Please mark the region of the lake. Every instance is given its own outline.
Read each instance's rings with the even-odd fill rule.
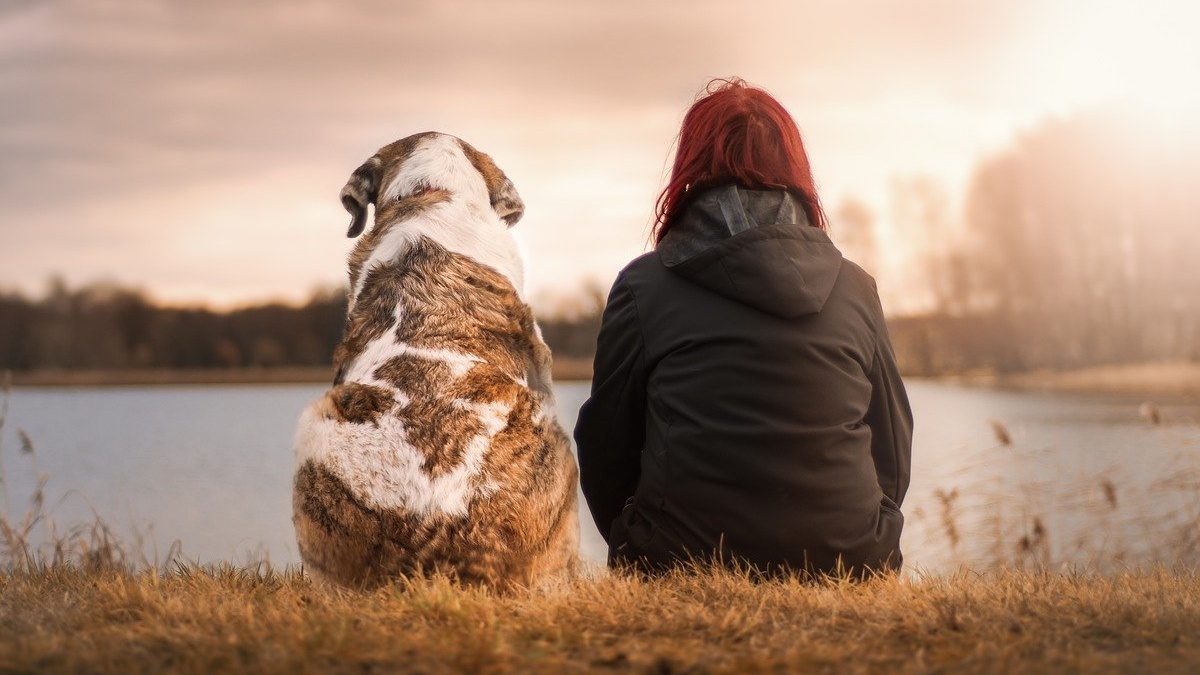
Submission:
[[[911,379],[907,384],[916,419],[912,485],[903,509],[907,518],[903,544],[907,569],[940,572],[963,566],[979,568],[1000,564],[1093,565],[1101,568],[1149,562],[1167,563],[1200,559],[1200,404],[1160,405],[1161,424],[1152,424],[1139,414],[1140,398],[1006,391]],[[25,512],[40,475],[46,479],[46,505],[59,532],[101,517],[127,542],[142,537],[148,557],[162,559],[173,540],[181,542],[184,558],[203,562],[268,560],[277,566],[298,562],[291,521],[291,439],[300,410],[325,389],[317,385],[126,387],[74,389],[18,388],[11,393],[8,419],[0,439],[8,512],[14,521]],[[568,383],[556,385],[561,420],[568,433],[589,390],[586,383]],[[580,519],[584,557],[602,562],[605,548],[584,506]],[[33,453],[21,452],[22,432],[32,441]]]

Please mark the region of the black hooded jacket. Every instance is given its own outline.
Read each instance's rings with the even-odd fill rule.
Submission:
[[[796,200],[787,193],[724,186],[699,194],[653,252],[635,259],[618,275],[605,310],[595,360],[591,396],[581,409],[575,431],[583,490],[595,521],[610,545],[610,560],[660,570],[680,560],[719,558],[748,562],[763,570],[897,569],[901,561],[899,542],[903,519],[899,508],[909,484],[912,426],[911,411],[896,366],[873,278],[843,257],[824,232],[809,225]]]

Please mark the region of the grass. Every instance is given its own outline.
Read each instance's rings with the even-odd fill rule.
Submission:
[[[120,542],[102,521],[62,531],[55,526],[42,497],[43,478],[19,515],[11,509],[0,463],[0,673],[246,672],[251,673],[509,673],[637,672],[654,673],[835,672],[839,673],[1042,672],[1194,672],[1200,664],[1200,567],[1195,566],[1200,517],[1189,511],[1187,547],[1171,544],[1176,567],[1050,569],[1048,535],[1036,516],[1011,553],[1013,533],[998,536],[994,570],[941,575],[911,574],[853,582],[842,579],[758,581],[736,572],[703,568],[652,579],[596,573],[554,591],[499,593],[458,586],[445,578],[400,580],[370,593],[317,587],[295,569],[276,570],[267,565],[201,567],[180,561],[178,546],[146,559],[141,541]],[[941,492],[936,518],[948,541],[980,535],[965,518],[958,491]],[[1102,509],[1115,509],[1124,496],[1113,486],[1099,491]],[[18,431],[20,456],[37,463],[33,441]],[[0,433],[6,424],[7,387],[0,399]],[[1187,483],[1189,494],[1200,495],[1200,483]],[[997,441],[1006,446],[996,423]]]
[[[916,579],[883,578],[861,583],[776,581],[756,583],[740,574],[716,571],[651,580],[604,575],[552,593],[503,595],[459,587],[443,579],[399,582],[370,593],[325,591],[295,572],[182,567],[171,573],[73,569],[62,565],[0,575],[0,672],[356,673],[371,672],[569,673],[580,672],[719,673],[770,672],[1193,672],[1200,659],[1200,577],[1194,572],[1154,572],[1109,576],[1005,572]]]

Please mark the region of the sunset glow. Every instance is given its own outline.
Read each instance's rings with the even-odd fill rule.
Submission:
[[[7,3],[0,14],[0,228],[0,288],[37,294],[55,274],[74,284],[106,279],[142,287],[161,300],[232,305],[271,298],[301,300],[315,288],[344,283],[345,216],[335,196],[351,170],[378,147],[411,133],[433,128],[460,136],[492,155],[519,187],[529,210],[519,229],[527,252],[531,297],[545,305],[590,283],[605,286],[624,263],[646,249],[651,214],[682,113],[708,77],[738,74],[778,95],[800,123],[827,210],[853,198],[870,208],[880,248],[876,272],[888,303],[904,306],[901,285],[923,246],[893,217],[896,177],[926,176],[944,187],[955,222],[974,167],[1041,120],[1107,106],[1130,107],[1177,119],[1200,106],[1191,75],[1200,57],[1194,33],[1200,10],[1190,2],[893,2],[615,3],[601,12],[575,3],[445,1],[396,9],[369,0],[341,3],[206,3],[194,7],[152,0],[113,4],[68,1]]]

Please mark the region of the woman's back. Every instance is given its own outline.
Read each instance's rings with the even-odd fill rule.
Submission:
[[[614,287],[599,343],[592,399],[584,406],[576,432],[585,491],[602,532],[610,535],[613,556],[656,568],[691,556],[745,559],[762,568],[833,570],[839,556],[846,567],[884,568],[899,565],[900,502],[908,481],[907,447],[897,448],[896,435],[906,438],[911,426],[906,399],[877,395],[881,388],[899,387],[872,279],[842,256],[822,231],[809,225],[793,197],[785,191],[753,190],[725,185],[698,194],[653,252],[637,259],[623,271]]]
[[[887,335],[873,279],[842,256],[830,241],[799,129],[781,104],[765,92],[735,79],[714,81],[685,114],[671,176],[657,203],[656,251],[635,260],[618,275],[604,313],[598,341],[591,396],[580,412],[576,432],[582,486],[597,526],[610,545],[610,559],[656,570],[690,558],[748,561],[762,570],[792,569],[819,572],[899,568],[900,503],[908,486],[912,418]]]

